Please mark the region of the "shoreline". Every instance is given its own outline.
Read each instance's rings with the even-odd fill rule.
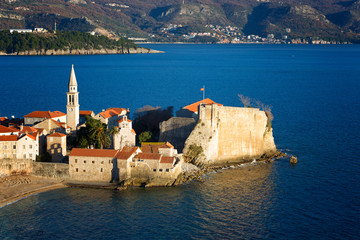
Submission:
[[[57,189],[69,187],[63,183],[63,181],[51,179],[37,177],[31,176],[24,176],[14,175],[12,176],[8,176],[0,178],[0,209],[27,197],[35,195],[39,193],[45,192]]]

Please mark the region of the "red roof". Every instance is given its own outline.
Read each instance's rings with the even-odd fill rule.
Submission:
[[[28,114],[23,117],[34,118],[54,118],[64,116],[66,116],[66,114],[59,111],[49,112],[51,111],[35,111],[33,112]]]
[[[121,119],[116,122],[119,122],[120,123],[124,121],[124,118]],[[127,119],[125,120],[128,122],[133,122],[131,120]]]
[[[61,133],[56,132],[54,133],[47,136],[49,137],[65,137],[66,135]]]
[[[17,135],[9,135],[7,136],[0,136],[0,141],[17,141]]]
[[[36,136],[31,135],[27,134],[23,135],[31,138],[31,139],[36,140]]]
[[[123,112],[122,111],[130,112],[126,109],[122,108],[109,108],[104,111],[100,113],[99,113],[102,117],[107,118],[108,118],[119,115]]]
[[[160,163],[169,163],[173,164],[175,159],[175,157],[171,157],[163,156],[160,161]]]
[[[116,155],[118,151],[119,150],[115,150],[93,149],[89,149],[73,148],[69,155],[70,156],[76,156],[95,157],[103,157],[114,158]]]
[[[174,146],[168,142],[164,143],[145,143],[147,142],[143,143],[142,144],[141,148],[142,152],[147,153],[159,153],[159,149],[164,148],[174,148]]]
[[[2,125],[0,125],[0,133],[8,133],[19,132],[19,130],[15,128],[12,128],[6,127]]]
[[[201,100],[192,104],[188,105],[184,107],[183,108],[195,113],[198,111],[198,107],[199,105],[204,103],[204,104],[208,105],[217,104],[218,106],[222,106],[224,105],[215,102],[208,98],[207,98],[203,100]]]
[[[20,131],[22,132],[26,133],[24,132],[30,133],[38,131],[34,128],[29,126],[23,126],[23,129]]]
[[[116,158],[119,159],[125,160],[130,158],[139,148],[137,147],[130,147],[124,146],[122,150],[117,153]]]
[[[91,116],[93,113],[93,111],[81,110],[79,111],[79,115],[86,115]]]
[[[161,154],[155,153],[140,153],[136,155],[135,158],[147,160],[160,160],[161,156]]]
[[[3,121],[7,120],[7,117],[0,117],[0,121]]]
[[[134,129],[131,129],[131,132],[136,135],[136,133]]]

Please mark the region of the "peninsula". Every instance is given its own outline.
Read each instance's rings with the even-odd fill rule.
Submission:
[[[185,106],[176,112],[176,117],[166,117],[166,121],[160,121],[158,141],[154,141],[151,132],[144,129],[135,131],[132,125],[140,122],[146,125],[146,119],[162,119],[159,115],[170,116],[171,108],[163,111],[157,108],[144,107],[134,122],[129,119],[129,108],[111,107],[97,114],[90,110],[80,110],[78,86],[73,66],[68,83],[66,114],[59,111],[34,111],[26,115],[21,119],[10,119],[0,116],[0,185],[0,189],[8,187],[15,190],[1,192],[0,197],[4,205],[8,199],[14,199],[39,191],[67,186],[80,186],[119,189],[123,189],[129,186],[142,186],[146,187],[163,186],[175,186],[192,179],[200,178],[205,173],[227,166],[256,161],[270,161],[275,158],[284,157],[276,148],[272,132],[272,111],[261,103],[258,108],[250,107],[248,101],[243,101],[245,107],[228,107],[207,98]],[[21,183],[23,188],[10,182]],[[15,189],[22,189],[18,193]]]
[[[37,32],[25,29],[17,29],[10,31],[6,30],[0,31],[0,55],[82,55],[105,54],[122,54],[145,53],[158,53],[162,52],[138,46],[132,41],[124,38],[112,39],[102,35],[93,35],[89,33],[73,31],[58,31],[51,33],[44,30]]]

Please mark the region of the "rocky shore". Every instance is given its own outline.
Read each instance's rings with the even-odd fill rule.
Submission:
[[[95,55],[116,54],[136,54],[157,53],[164,53],[161,51],[145,48],[131,48],[129,49],[78,49],[70,50],[72,49],[62,50],[33,50],[16,53],[14,53],[8,54],[4,52],[0,52],[0,55],[13,56],[33,56],[42,55],[46,56],[57,55]]]

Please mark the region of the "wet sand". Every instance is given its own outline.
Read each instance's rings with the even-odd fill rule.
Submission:
[[[39,177],[29,176],[15,175],[17,176],[8,176],[0,178],[0,208],[8,204],[18,200],[25,197],[38,193],[60,188],[68,187],[60,180],[43,178]]]

